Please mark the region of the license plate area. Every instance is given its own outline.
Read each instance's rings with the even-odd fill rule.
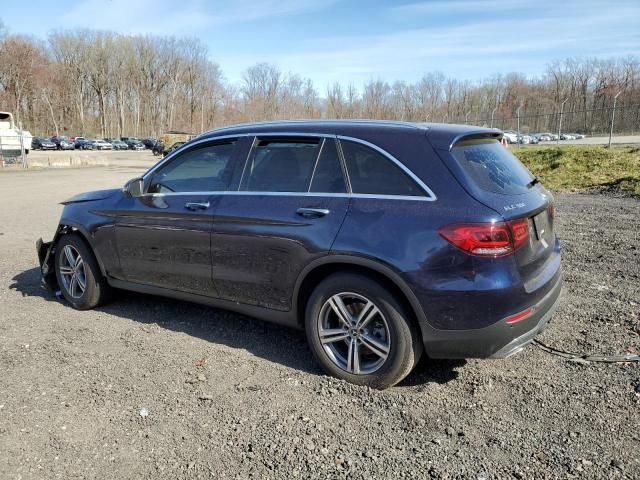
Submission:
[[[533,217],[534,228],[535,230],[536,238],[540,241],[550,238],[551,232],[551,227],[549,221],[548,213],[545,209],[544,211],[540,213]]]

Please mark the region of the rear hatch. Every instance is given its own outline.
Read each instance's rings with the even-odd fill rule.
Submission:
[[[545,284],[558,270],[560,258],[555,248],[554,215],[553,197],[515,156],[496,139],[495,134],[471,136],[461,139],[447,149],[436,149],[444,162],[466,191],[477,200],[500,214],[503,220],[528,219],[529,237],[515,252],[515,259],[521,274],[525,280],[525,288],[529,291],[535,290]]]

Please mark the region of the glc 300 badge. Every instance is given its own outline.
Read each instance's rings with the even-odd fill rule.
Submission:
[[[514,209],[522,208],[526,206],[526,204],[521,202],[522,203],[517,203],[509,205],[506,205],[503,207],[505,211],[516,210]]]

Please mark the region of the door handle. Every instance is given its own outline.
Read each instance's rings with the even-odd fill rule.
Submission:
[[[204,210],[209,208],[210,204],[208,201],[206,202],[188,202],[185,204],[185,208],[186,208],[193,211],[200,210]]]
[[[323,217],[329,214],[331,210],[319,208],[299,208],[296,212],[297,214],[306,218],[310,218]]]

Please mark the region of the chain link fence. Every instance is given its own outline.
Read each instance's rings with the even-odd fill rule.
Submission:
[[[497,128],[503,130],[511,130],[522,134],[545,133],[551,133],[559,136],[564,133],[579,133],[592,138],[602,138],[601,143],[607,143],[611,133],[613,137],[624,137],[629,141],[640,144],[640,105],[625,105],[616,107],[610,107],[582,110],[571,110],[552,112],[539,112],[522,111],[508,114],[504,114],[497,111],[476,113],[470,112],[450,119],[444,118],[443,122],[474,125]],[[638,137],[635,141],[626,137]]]

